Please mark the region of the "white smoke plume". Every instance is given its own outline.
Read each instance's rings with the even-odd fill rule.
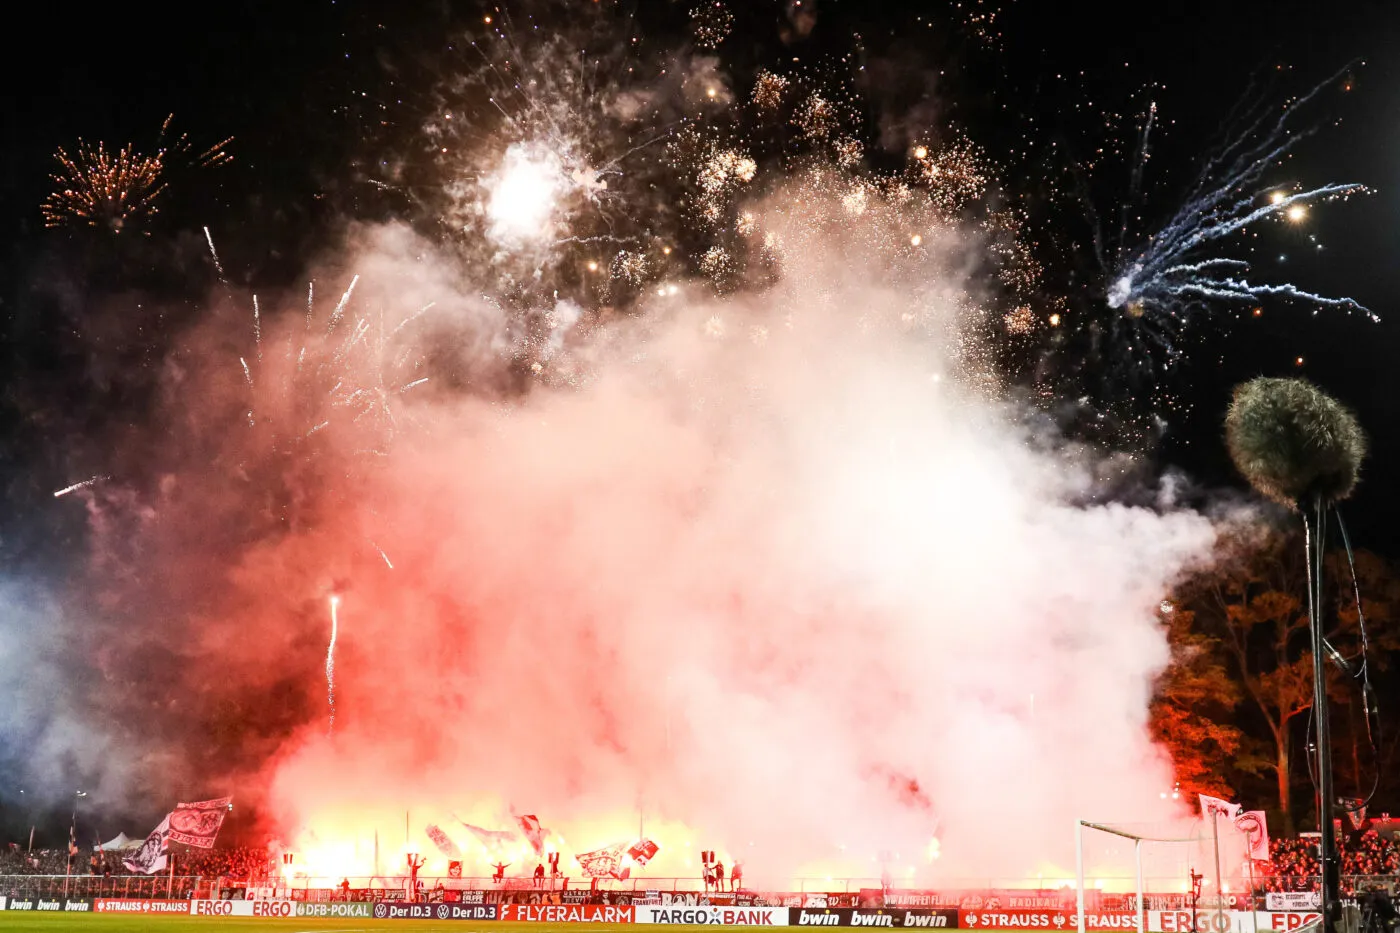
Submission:
[[[292,625],[316,638],[329,588],[341,593],[334,735],[319,718],[283,747],[271,768],[271,799],[285,834],[328,874],[368,873],[373,834],[405,841],[435,857],[419,823],[440,822],[465,849],[476,843],[449,815],[497,829],[512,809],[537,814],[569,853],[651,834],[663,847],[651,875],[693,875],[700,847],[743,861],[750,884],[784,884],[805,871],[873,878],[885,862],[912,878],[1020,876],[1071,865],[1073,819],[1142,821],[1172,818],[1170,763],[1146,735],[1152,682],[1169,657],[1155,609],[1176,576],[1210,550],[1212,523],[1191,512],[1095,503],[1098,453],[1065,444],[967,373],[967,294],[977,241],[950,231],[895,263],[869,240],[870,225],[815,224],[784,257],[779,284],[722,301],[665,288],[632,326],[609,325],[575,353],[589,377],[502,401],[440,390],[403,399],[423,431],[402,433],[378,468],[338,481],[345,495],[302,530],[245,554],[235,572],[239,608],[207,624],[238,632],[247,645]],[[390,231],[346,263],[366,269],[360,300],[391,302],[397,278],[424,280],[432,251]],[[432,297],[459,319],[430,333],[486,348],[500,326],[467,289]],[[306,693],[325,696],[309,662]],[[936,835],[942,858],[926,857]]]

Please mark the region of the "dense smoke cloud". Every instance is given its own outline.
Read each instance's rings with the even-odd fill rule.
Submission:
[[[1176,574],[1210,548],[1210,522],[1182,511],[1095,504],[1099,455],[1063,443],[968,369],[976,322],[965,301],[979,241],[951,230],[897,261],[870,243],[871,216],[857,226],[815,222],[845,209],[806,194],[790,203],[783,271],[773,288],[720,301],[701,288],[666,289],[629,321],[582,326],[565,340],[578,378],[522,391],[508,364],[508,320],[428,245],[398,226],[362,231],[333,269],[359,271],[355,308],[435,308],[395,339],[394,358],[417,355],[440,379],[392,398],[395,432],[265,376],[252,411],[224,317],[189,337],[147,460],[170,466],[148,489],[140,550],[172,585],[131,642],[128,660],[162,643],[174,676],[155,690],[184,723],[193,778],[268,789],[267,810],[290,845],[326,856],[325,873],[370,873],[376,833],[398,840],[410,810],[412,844],[428,849],[420,823],[438,821],[468,850],[474,841],[451,817],[495,828],[513,811],[537,813],[570,853],[637,837],[639,813],[664,850],[652,874],[694,874],[686,856],[703,845],[746,862],[750,880],[780,883],[803,869],[872,876],[882,855],[925,878],[939,869],[923,856],[936,834],[952,875],[1021,873],[1068,863],[1072,818],[1163,819],[1171,766],[1146,737],[1147,699],[1168,651],[1154,609]],[[261,323],[265,358],[292,360],[323,332],[295,311]],[[331,594],[340,597],[333,732],[324,673]],[[306,404],[332,411],[325,430],[268,434]],[[193,467],[193,448],[217,468]]]

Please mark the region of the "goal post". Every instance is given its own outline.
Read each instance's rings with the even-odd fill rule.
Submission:
[[[1231,928],[1224,913],[1230,878],[1222,871],[1222,842],[1227,849],[1236,847],[1237,839],[1208,831],[1204,820],[1141,824],[1107,824],[1078,818],[1075,823],[1075,878],[1078,933],[1087,933],[1087,892],[1091,888],[1102,889],[1106,880],[1111,880],[1122,893],[1130,883],[1134,893],[1138,933],[1148,933],[1148,883],[1161,885],[1171,879],[1174,893],[1191,899],[1193,906],[1201,890],[1192,888],[1203,881],[1211,888],[1209,897],[1200,897],[1199,912],[1216,914],[1209,926],[1217,931]],[[1091,858],[1086,855],[1086,834],[1104,834],[1118,841],[1106,852]],[[1234,865],[1233,852],[1226,855],[1226,865]],[[1169,893],[1160,886],[1153,893]],[[1126,842],[1131,842],[1131,852],[1127,851]]]

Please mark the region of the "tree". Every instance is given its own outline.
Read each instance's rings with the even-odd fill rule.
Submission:
[[[1205,640],[1201,649],[1221,648],[1229,662],[1226,669],[1264,733],[1286,831],[1293,832],[1293,766],[1300,730],[1313,706],[1312,666],[1306,605],[1307,567],[1300,535],[1276,529],[1253,529],[1224,536],[1215,568],[1186,585],[1181,603],[1192,610],[1191,637]],[[1381,664],[1384,651],[1400,643],[1390,629],[1400,585],[1388,563],[1373,554],[1358,551],[1356,565],[1372,647],[1372,665]],[[1325,617],[1326,637],[1343,655],[1356,656],[1359,644],[1359,626],[1345,554],[1331,553],[1327,560],[1328,605]],[[1329,699],[1339,703],[1359,704],[1359,693],[1352,679],[1334,663],[1327,667]],[[1353,750],[1361,732],[1352,729]]]
[[[1222,763],[1234,761],[1239,771],[1246,736],[1232,720],[1242,696],[1226,665],[1226,653],[1220,639],[1197,630],[1195,612],[1179,608],[1169,601],[1163,603],[1162,616],[1172,654],[1170,664],[1159,679],[1150,711],[1153,738],[1172,755],[1177,780],[1188,800],[1201,793],[1229,799],[1235,792]]]

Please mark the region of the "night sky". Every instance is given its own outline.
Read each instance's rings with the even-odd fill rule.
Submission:
[[[496,10],[494,4],[306,1],[151,7],[104,3],[78,12],[59,4],[30,5],[25,30],[9,30],[0,63],[0,503],[0,554],[10,569],[61,582],[83,562],[84,513],[73,503],[53,501],[52,490],[102,470],[102,444],[140,418],[149,400],[148,366],[181,324],[197,317],[214,282],[201,227],[211,227],[232,281],[261,288],[291,287],[349,219],[392,216],[396,202],[363,181],[366,166],[410,131],[416,96],[430,89],[454,28]],[[1361,490],[1346,511],[1360,545],[1400,557],[1399,496],[1389,479],[1400,466],[1400,379],[1392,362],[1400,352],[1400,7],[1381,0],[1329,4],[1254,2],[1099,4],[1026,0],[1001,4],[815,0],[816,26],[808,38],[783,44],[784,3],[741,0],[726,54],[750,64],[796,56],[826,62],[858,48],[857,60],[898,63],[899,72],[919,77],[898,88],[870,87],[872,137],[881,97],[896,98],[903,111],[964,128],[1005,168],[1000,181],[1012,196],[1039,201],[1050,169],[1049,142],[1072,154],[1111,144],[1101,111],[1130,112],[1135,101],[1156,100],[1161,121],[1144,216],[1165,217],[1233,104],[1252,84],[1281,98],[1307,90],[1353,61],[1349,92],[1329,88],[1313,113],[1324,118],[1315,136],[1301,145],[1287,178],[1312,185],[1355,180],[1376,189],[1373,195],[1318,208],[1299,229],[1267,225],[1254,256],[1256,277],[1354,297],[1385,320],[1271,304],[1258,319],[1224,310],[1195,331],[1186,363],[1166,379],[1182,406],[1168,414],[1169,430],[1155,458],[1183,470],[1204,488],[1238,487],[1219,437],[1231,386],[1254,375],[1307,375],[1354,408],[1374,441]],[[55,149],[83,139],[149,148],[167,113],[198,148],[232,135],[234,163],[175,180],[145,238],[45,229],[40,214]],[[638,21],[657,42],[683,38],[689,4],[636,0]],[[1047,262],[1068,252],[1083,233],[1068,221],[1040,234]],[[996,9],[991,42],[979,38],[969,20]]]
[[[119,377],[94,377],[94,362],[118,369],[141,354],[139,333],[77,334],[108,286],[155,285],[195,301],[210,281],[199,229],[211,225],[234,278],[262,287],[293,282],[330,232],[350,217],[382,216],[394,208],[356,177],[378,141],[394,140],[407,101],[428,87],[454,25],[474,21],[495,7],[476,4],[376,4],[320,1],[306,4],[234,3],[137,14],[118,6],[94,6],[74,22],[65,9],[34,8],[43,61],[27,53],[25,34],[12,33],[6,56],[0,183],[5,360],[5,485],[12,491],[4,535],[14,559],[53,536],[55,516],[37,493],[60,484],[50,469],[82,471],[58,452],[41,450],[58,430],[85,430],[141,397]],[[1360,181],[1377,193],[1315,211],[1303,230],[1267,230],[1259,247],[1255,275],[1355,297],[1388,320],[1375,326],[1359,316],[1270,306],[1260,319],[1238,320],[1227,310],[1201,328],[1169,389],[1189,405],[1175,414],[1160,454],[1207,486],[1235,483],[1217,436],[1230,385],[1255,374],[1307,374],[1354,406],[1375,441],[1366,481],[1350,511],[1362,542],[1394,554],[1400,546],[1391,518],[1398,503],[1386,480],[1400,455],[1389,427],[1396,420],[1392,310],[1400,301],[1400,64],[1400,11],[1385,2],[1338,4],[1325,17],[1305,3],[1096,4],[1003,3],[985,42],[968,23],[998,5],[821,1],[810,37],[785,49],[778,35],[782,6],[765,2],[741,10],[727,53],[759,62],[790,52],[816,61],[859,46],[868,60],[890,60],[928,78],[914,83],[930,94],[923,115],[964,127],[1007,167],[1002,181],[1012,193],[1035,199],[1044,156],[1018,160],[1027,137],[1072,154],[1111,144],[1100,111],[1131,111],[1133,101],[1156,100],[1161,118],[1143,216],[1168,214],[1206,142],[1215,139],[1231,104],[1254,83],[1282,97],[1305,90],[1355,59],[1351,93],[1329,92],[1315,112],[1329,121],[1298,149],[1296,177],[1303,182]],[[39,214],[54,150],[80,138],[148,146],[168,113],[197,146],[233,136],[234,163],[172,186],[149,243],[129,251],[113,281],[89,269],[86,286],[57,285],[90,244],[67,232],[44,230]],[[637,19],[657,41],[683,34],[688,6],[655,0],[638,4]],[[1065,243],[1083,235],[1067,222],[1054,232]],[[72,539],[59,535],[56,558]]]

